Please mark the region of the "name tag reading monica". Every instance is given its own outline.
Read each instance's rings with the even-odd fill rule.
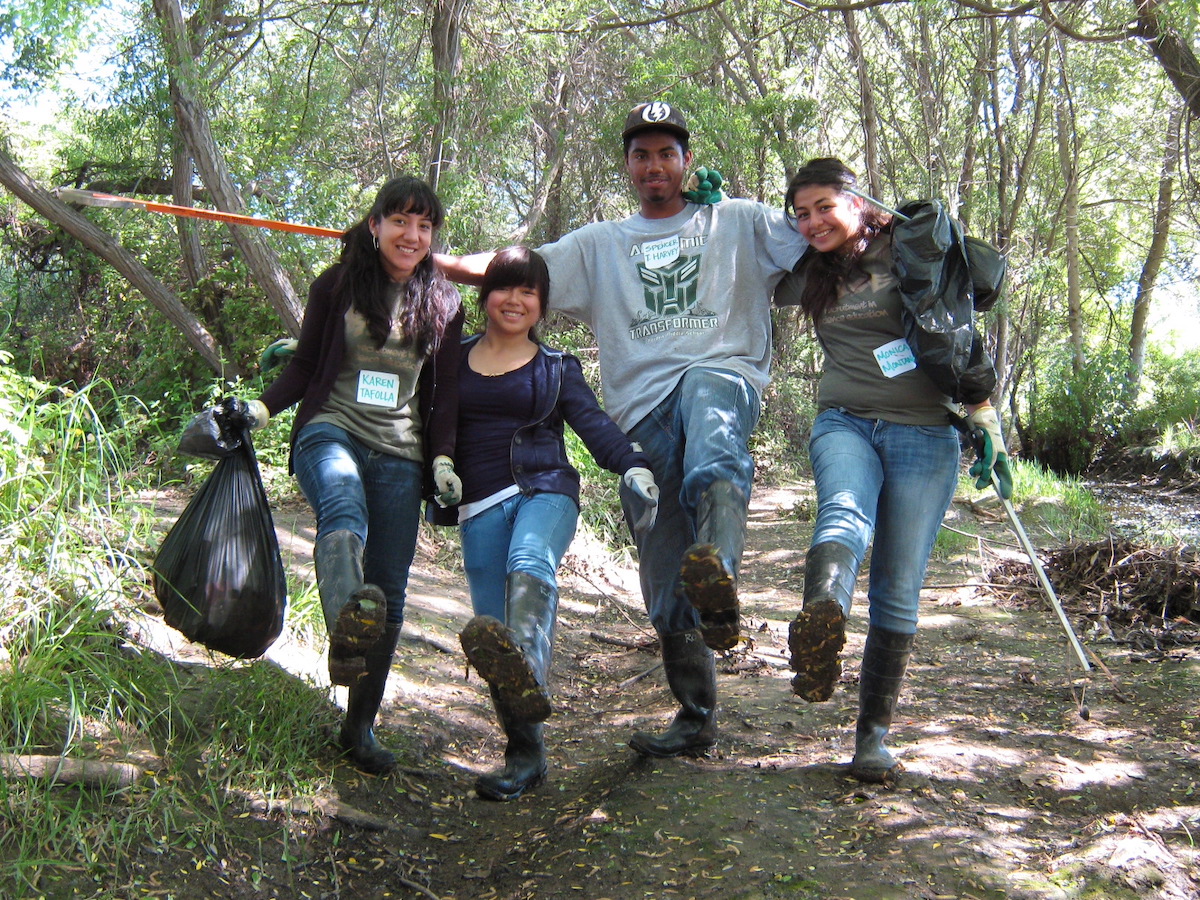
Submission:
[[[905,340],[897,339],[875,349],[874,354],[882,372],[886,377],[891,378],[914,369],[917,367],[914,355]]]
[[[357,394],[357,402],[368,405],[392,408],[396,408],[398,402],[399,384],[399,376],[395,374],[366,370],[362,370],[359,374]]]

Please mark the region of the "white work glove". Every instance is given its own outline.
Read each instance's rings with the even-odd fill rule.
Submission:
[[[462,498],[462,484],[461,480],[454,470],[452,461],[448,456],[440,455],[434,458],[432,466],[433,476],[437,493],[435,499],[439,506],[443,508],[458,504]]]
[[[644,467],[632,467],[623,474],[623,482],[643,501],[645,508],[634,527],[636,532],[653,527],[657,516],[659,489],[650,470]]]
[[[268,423],[270,419],[270,414],[268,409],[262,401],[256,399],[248,402],[248,411],[247,416],[250,427],[252,431],[257,431],[265,427]]]

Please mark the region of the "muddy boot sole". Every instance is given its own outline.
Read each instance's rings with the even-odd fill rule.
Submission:
[[[685,553],[681,568],[681,583],[685,596],[700,616],[702,638],[710,649],[721,651],[732,649],[739,641],[740,623],[740,610],[734,579],[720,558],[717,547],[710,544],[694,545]]]
[[[340,612],[333,631],[329,637],[329,670],[332,683],[337,685],[352,686],[367,672],[364,653],[377,643],[383,632],[386,619],[386,599],[382,591],[374,585],[366,584],[356,590]]]
[[[845,643],[845,615],[836,601],[820,601],[800,611],[789,626],[790,667],[796,673],[791,682],[793,692],[809,702],[822,702],[830,699],[841,673],[840,652]]]
[[[534,723],[545,721],[553,712],[547,688],[540,683],[525,657],[523,650],[513,640],[510,630],[497,619],[487,616],[476,616],[467,623],[460,635],[460,641],[469,663],[496,692],[505,717],[515,722]]]
[[[353,654],[345,649],[331,646],[329,651],[328,666],[331,684],[352,687],[366,674],[366,664],[365,657]]]

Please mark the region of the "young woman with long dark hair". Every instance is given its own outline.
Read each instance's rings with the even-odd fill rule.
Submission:
[[[346,714],[339,736],[341,748],[358,767],[377,774],[392,769],[395,758],[376,741],[373,729],[401,629],[408,576],[416,545],[422,496],[453,504],[459,499],[460,484],[453,470],[457,393],[456,383],[463,316],[459,294],[432,263],[432,243],[445,215],[434,190],[417,178],[402,176],[388,181],[379,191],[368,214],[344,234],[340,260],[312,282],[296,352],[283,372],[259,398],[248,404],[251,427],[263,428],[270,416],[299,403],[291,435],[291,467],[316,515],[317,532],[314,555],[319,593],[329,636],[328,662],[332,682],[349,688]]]

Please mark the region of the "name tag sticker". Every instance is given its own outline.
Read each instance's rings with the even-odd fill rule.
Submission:
[[[643,243],[642,248],[644,265],[648,268],[655,269],[665,266],[675,261],[680,256],[680,243],[678,235],[663,239]]]
[[[907,342],[903,339],[898,339],[887,343],[875,349],[874,354],[882,372],[887,378],[892,378],[916,368],[915,358]]]
[[[399,384],[399,376],[395,374],[366,370],[361,370],[359,374],[357,394],[357,402],[363,404],[391,408],[396,408],[398,402]]]

